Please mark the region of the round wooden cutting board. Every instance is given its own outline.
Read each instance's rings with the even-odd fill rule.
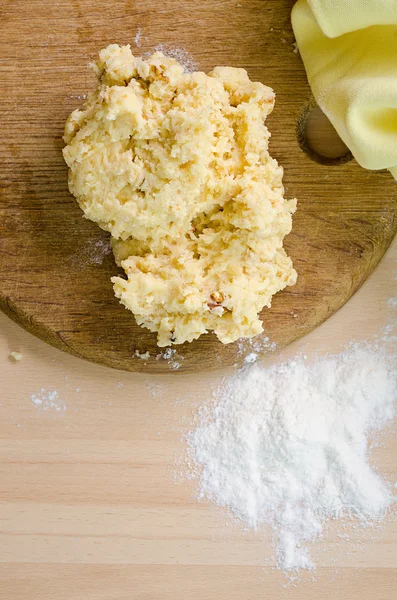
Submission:
[[[285,169],[286,196],[298,198],[298,210],[294,218],[294,227],[285,244],[299,274],[298,284],[275,296],[272,307],[263,312],[264,329],[269,340],[255,340],[261,352],[273,351],[312,330],[345,303],[369,275],[383,255],[397,230],[397,186],[388,172],[374,173],[363,170],[353,161],[333,166],[316,162],[300,149],[297,137],[297,123],[308,104],[310,91],[299,55],[294,50],[290,19],[291,1],[283,0],[183,0],[118,0],[60,0],[15,0],[2,2],[0,18],[1,121],[0,140],[1,161],[0,234],[0,308],[29,331],[57,347],[94,362],[125,370],[171,371],[180,365],[180,371],[209,369],[241,362],[252,346],[246,342],[223,346],[211,333],[194,342],[176,348],[177,353],[170,358],[157,348],[155,335],[137,326],[133,316],[114,298],[110,277],[118,272],[109,248],[107,234],[85,219],[67,188],[67,170],[61,154],[64,122],[71,111],[82,104],[84,95],[95,87],[95,78],[87,66],[101,48],[110,43],[130,44],[135,54],[145,53],[158,47],[185,60],[191,59],[205,72],[220,64],[246,68],[251,78],[272,86],[276,93],[276,107],[267,124],[272,132],[271,153]],[[151,353],[148,362],[135,357],[135,351]]]

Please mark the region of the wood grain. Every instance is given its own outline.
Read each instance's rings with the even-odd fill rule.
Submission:
[[[183,471],[184,443],[182,436],[191,428],[196,410],[230,370],[172,376],[121,372],[81,360],[46,345],[0,313],[0,599],[9,600],[395,600],[397,585],[397,524],[395,518],[366,533],[354,527],[343,530],[348,539],[338,537],[334,526],[310,550],[318,569],[291,585],[282,574],[263,565],[272,553],[270,531],[246,532],[215,506],[197,502],[195,482],[174,480],[174,471]],[[282,351],[282,361],[303,351],[310,358],[319,351],[338,352],[351,340],[371,339],[389,323],[396,323],[397,313],[387,300],[397,296],[397,238],[390,252],[352,300],[315,331]],[[371,452],[371,464],[393,484],[397,473],[397,425],[381,437],[382,444]],[[29,398],[42,387],[56,390],[67,406],[64,412],[39,410]],[[9,351],[20,350],[24,357],[18,364],[6,359]]]
[[[373,173],[360,169],[353,161],[332,167],[314,162],[299,148],[295,126],[311,95],[300,58],[294,51],[290,19],[291,0],[250,0],[236,1],[122,0],[117,2],[86,0],[37,1],[17,0],[2,3],[0,21],[1,85],[0,106],[2,121],[0,136],[1,167],[0,232],[0,306],[16,322],[52,345],[89,360],[120,369],[166,372],[173,369],[172,361],[158,359],[154,335],[136,325],[133,316],[115,300],[109,278],[118,271],[108,250],[108,236],[94,224],[82,219],[81,211],[67,190],[65,166],[61,154],[63,125],[69,112],[81,104],[81,97],[96,84],[86,64],[109,42],[133,43],[139,26],[142,32],[141,45],[135,53],[148,52],[161,42],[165,48],[184,48],[197,62],[200,68],[206,71],[219,64],[246,67],[252,79],[261,81],[275,88],[278,103],[268,123],[272,133],[271,152],[285,168],[285,183],[288,197],[297,196],[300,205],[286,246],[299,274],[298,284],[275,297],[272,308],[263,312],[265,333],[280,348],[310,331],[340,308],[363,283],[385,252],[397,229],[397,188],[388,173]],[[181,370],[212,369],[242,361],[238,343],[224,347],[211,334],[178,349]],[[134,357],[135,350],[152,353],[148,364]]]

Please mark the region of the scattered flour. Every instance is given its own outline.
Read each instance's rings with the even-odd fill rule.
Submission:
[[[396,327],[397,329],[397,320],[396,322],[392,322],[387,324],[384,328],[381,333],[381,341],[389,344],[397,342]]]
[[[163,395],[163,389],[161,385],[156,383],[155,383],[150,382],[146,384],[146,388],[147,388],[152,398],[157,398]]]
[[[83,247],[79,249],[78,253],[72,257],[72,262],[77,265],[82,267],[92,265],[102,265],[107,255],[111,254],[112,251],[108,240],[97,240],[89,240]]]
[[[388,301],[388,305],[393,308],[397,308],[397,298],[391,297]]]
[[[397,320],[394,314],[391,313],[392,317],[385,327],[382,330],[380,339],[383,343],[387,343],[390,347],[395,347],[397,340]],[[393,310],[397,309],[397,297],[393,296],[388,299],[387,304]],[[394,279],[397,280],[397,274],[395,274]]]
[[[158,360],[162,359],[167,360],[171,359],[176,354],[176,350],[168,347],[162,352],[156,355],[156,359]]]
[[[56,390],[47,390],[44,388],[40,388],[39,392],[32,394],[30,398],[34,405],[41,410],[51,410],[57,412],[63,412],[66,410],[66,406]]]
[[[338,355],[318,359],[310,363],[302,357],[268,368],[258,365],[252,365],[241,370],[217,391],[213,400],[202,407],[197,427],[187,435],[189,475],[199,479],[199,496],[227,509],[249,527],[258,528],[265,523],[273,529],[277,566],[289,573],[301,569],[312,569],[314,565],[306,545],[320,538],[331,519],[344,517],[361,526],[375,523],[382,519],[395,500],[391,488],[367,461],[371,438],[393,419],[397,390],[397,374],[390,359],[377,348],[356,344]]]
[[[71,95],[70,98],[74,99],[74,98],[78,100],[86,100],[87,96],[86,94],[81,94],[83,95]]]
[[[134,39],[134,44],[135,42],[136,47],[140,48],[141,46],[141,44],[142,30],[140,26],[138,26],[137,32]]]
[[[257,358],[258,360],[258,355],[256,352],[252,352],[245,356],[244,362],[248,364],[256,362]]]
[[[156,355],[156,360],[165,360],[168,364],[172,370],[178,370],[181,366],[181,362],[185,358],[174,349],[169,347]]]
[[[272,352],[276,350],[277,346],[275,342],[271,342],[269,338],[265,336],[258,336],[255,338],[244,338],[240,339],[237,343],[238,349],[238,353],[239,357],[244,357],[244,362],[247,363],[255,362],[260,356],[268,352]]]
[[[154,49],[154,51],[161,51],[163,54],[176,60],[183,66],[186,72],[193,72],[198,70],[198,66],[194,59],[192,58],[184,48],[180,48],[174,47],[168,44],[158,44]]]

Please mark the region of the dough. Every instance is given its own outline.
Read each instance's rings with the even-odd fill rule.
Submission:
[[[111,233],[115,261],[125,270],[126,278],[112,277],[115,294],[126,307],[134,313],[137,323],[157,333],[159,347],[193,340],[212,329],[222,343],[230,343],[241,337],[252,337],[264,331],[258,314],[265,306],[270,307],[273,294],[296,282],[296,273],[282,246],[284,236],[290,232],[297,201],[283,199],[282,169],[268,153],[269,133],[264,123],[274,104],[274,93],[269,87],[250,81],[244,69],[217,67],[207,75],[201,72],[186,73],[178,62],[158,52],[146,60],[134,57],[129,46],[110,45],[100,53],[96,68],[99,79],[98,89],[88,100],[84,109],[73,111],[66,124],[64,157],[69,167],[69,187],[87,217]]]

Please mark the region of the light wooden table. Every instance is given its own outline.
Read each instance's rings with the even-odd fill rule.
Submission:
[[[148,376],[118,372],[81,361],[43,344],[0,314],[0,391],[1,395],[0,444],[0,597],[5,600],[249,600],[289,598],[298,599],[394,600],[397,596],[397,520],[389,523],[367,542],[361,544],[353,532],[351,542],[341,542],[333,530],[312,550],[318,565],[314,583],[309,576],[295,586],[282,587],[285,581],[280,573],[263,569],[262,562],[271,555],[269,532],[247,533],[228,521],[219,510],[194,500],[195,482],[174,480],[184,453],[183,433],[189,429],[195,408],[225,373],[188,375]],[[357,295],[323,326],[284,352],[283,357],[298,351],[338,351],[351,339],[370,338],[397,314],[386,302],[397,293],[397,241],[379,267]],[[385,437],[385,447],[374,450],[374,462],[393,482],[397,468],[397,439],[391,430]],[[40,411],[29,398],[41,388],[57,390],[67,409]],[[12,349],[24,353],[21,363],[12,363],[7,356]]]

